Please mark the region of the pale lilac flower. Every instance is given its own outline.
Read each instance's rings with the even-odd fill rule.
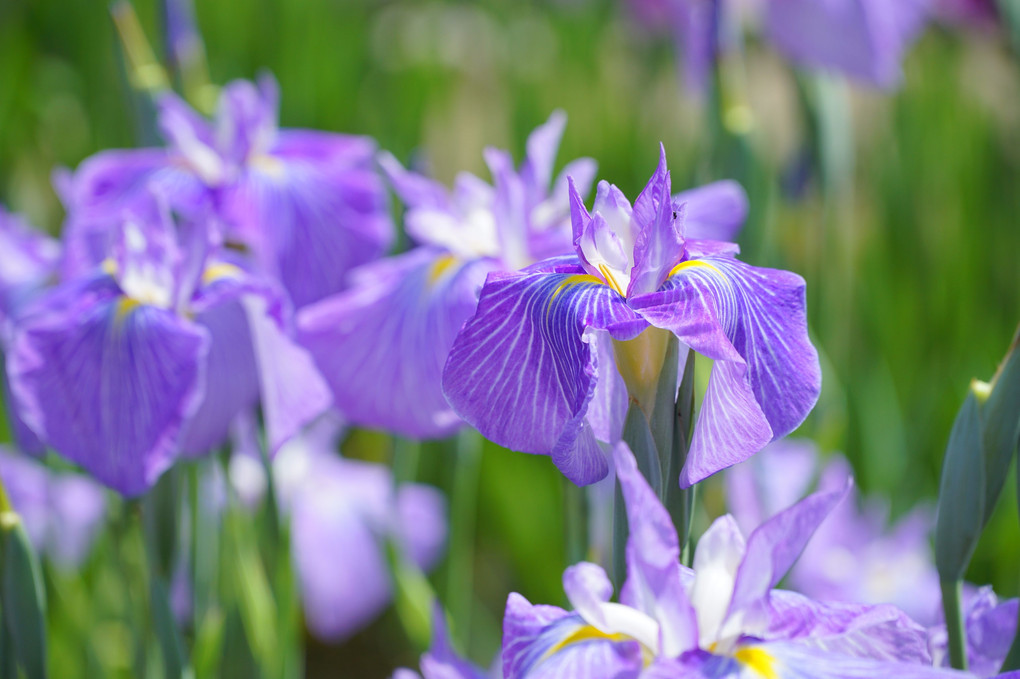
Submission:
[[[580,563],[564,572],[564,588],[574,612],[551,606],[532,605],[516,593],[509,597],[504,621],[503,668],[506,679],[569,677],[603,678],[638,677],[768,678],[809,677],[844,679],[884,676],[909,677],[972,676],[931,667],[924,630],[893,607],[814,602],[800,595],[773,589],[795,560],[819,523],[846,494],[850,484],[812,495],[760,525],[745,539],[731,516],[717,519],[698,543],[692,571],[679,564],[680,548],[670,517],[640,473],[625,443],[616,445],[614,454],[630,527],[626,553],[627,577],[617,602],[610,601],[614,590],[606,574],[596,564]]]
[[[887,503],[879,498],[865,498],[862,506],[856,494],[851,494],[838,505],[821,525],[788,577],[787,586],[817,600],[831,600],[869,604],[892,603],[923,625],[931,624],[939,608],[941,593],[930,542],[933,519],[930,508],[918,507],[889,528]],[[792,439],[775,442],[749,460],[730,469],[726,476],[727,500],[730,509],[743,529],[748,530],[793,504],[808,492],[817,476],[821,486],[831,485],[851,475],[849,464],[840,456],[833,456],[822,470],[816,445],[809,441]]]
[[[1001,601],[989,587],[983,587],[964,597],[964,608],[963,613],[966,632],[968,668],[976,674],[983,677],[996,676],[1005,659],[1017,630],[1019,599]],[[948,638],[945,625],[941,624],[929,629],[929,644],[935,666],[949,667]]]
[[[673,200],[663,149],[658,168],[633,206],[616,186],[600,182],[592,214],[587,211],[578,192],[570,193],[575,254],[545,260],[519,272],[489,274],[476,312],[457,335],[443,374],[443,388],[450,403],[464,419],[495,443],[523,452],[549,455],[560,470],[579,486],[593,483],[607,476],[608,465],[596,439],[606,436],[604,417],[602,404],[590,412],[601,382],[614,379],[616,368],[599,359],[601,339],[606,333],[619,342],[671,333],[683,344],[715,361],[680,482],[685,487],[744,459],[800,424],[818,397],[821,377],[817,354],[807,335],[804,280],[790,272],[752,267],[734,258],[739,248],[731,243],[686,237],[684,204]]]

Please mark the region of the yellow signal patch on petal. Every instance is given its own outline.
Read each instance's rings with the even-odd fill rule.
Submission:
[[[709,263],[701,260],[687,260],[675,265],[670,271],[667,278],[671,277],[684,270],[689,268],[700,267],[705,267],[710,269],[719,275],[721,272],[716,267]]]
[[[141,302],[134,298],[125,295],[120,297],[117,301],[115,309],[115,316],[114,320],[115,324],[119,324],[136,308],[141,306]]]
[[[765,679],[777,679],[778,675],[775,669],[775,658],[765,651],[759,648],[750,647],[740,649],[735,652],[734,657],[737,661],[750,668]]]
[[[448,254],[441,256],[432,264],[428,273],[427,280],[428,285],[433,286],[457,263],[457,259],[453,256]]]
[[[234,265],[226,263],[220,262],[206,267],[202,275],[202,283],[206,285],[225,278],[237,277],[242,273],[241,269]]]

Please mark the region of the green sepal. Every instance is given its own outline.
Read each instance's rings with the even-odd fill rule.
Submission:
[[[1020,436],[1020,351],[1017,346],[1020,341],[1020,328],[1014,338],[1011,348],[992,381],[987,399],[980,406],[983,429],[983,440],[985,467],[985,508],[983,524],[987,524],[1002,492],[1010,464],[1016,453]]]

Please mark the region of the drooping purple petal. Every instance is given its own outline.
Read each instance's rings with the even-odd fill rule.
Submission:
[[[458,330],[476,309],[478,287],[493,264],[485,259],[466,264],[433,248],[419,248],[409,253],[381,261],[358,270],[352,289],[301,310],[298,320],[300,341],[311,353],[334,394],[336,405],[351,421],[364,426],[381,428],[415,438],[436,438],[449,435],[461,426],[460,419],[447,402],[442,390],[442,370]]]
[[[147,490],[171,463],[177,451],[182,425],[198,406],[204,386],[204,359],[209,345],[206,331],[161,309],[142,305],[120,296],[111,285],[103,284],[82,290],[74,303],[47,311],[45,301],[40,299],[40,310],[17,329],[8,358],[8,373],[13,393],[25,422],[46,442],[71,461],[81,465],[98,480],[130,497]]]
[[[821,376],[817,353],[807,335],[804,281],[796,274],[779,270],[756,268],[728,257],[711,256],[682,263],[660,291],[630,300],[630,305],[652,324],[673,331],[683,343],[715,361],[707,392],[696,426],[687,463],[681,473],[681,485],[688,486],[759,451],[768,441],[786,434],[800,424],[819,397]]]
[[[883,87],[894,87],[901,79],[901,62],[905,51],[919,31],[926,17],[926,0],[900,0],[896,2],[881,0],[773,0],[767,4],[767,24],[770,37],[775,46],[793,61],[810,68],[832,69]]]
[[[702,239],[726,242],[734,241],[748,215],[748,198],[746,192],[738,182],[730,180],[722,180],[673,195],[673,205],[686,204],[684,231],[684,239]]]
[[[453,344],[443,375],[443,387],[450,404],[468,422],[489,439],[516,450],[536,454],[563,455],[563,451],[573,448],[584,428],[583,419],[593,395],[599,369],[590,329],[606,329],[628,340],[644,327],[619,294],[582,273],[579,266],[574,274],[552,273],[524,274],[490,274],[483,289],[476,314],[465,325]],[[603,464],[571,479],[581,486],[603,479],[609,468]]]
[[[343,290],[349,270],[383,255],[392,241],[393,234],[385,190],[379,177],[368,165],[352,167],[317,158],[279,157],[268,155],[265,161],[251,166],[237,185],[231,188],[224,200],[235,237],[250,245],[262,270],[280,281],[298,308]]]
[[[667,657],[675,657],[698,646],[698,618],[684,588],[681,574],[679,541],[672,520],[638,469],[634,456],[625,443],[620,442],[613,447],[616,470],[626,506],[629,534],[626,550],[627,576],[621,595],[621,602],[646,613],[659,623],[662,653]]]

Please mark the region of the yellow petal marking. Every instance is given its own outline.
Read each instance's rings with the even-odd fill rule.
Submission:
[[[427,276],[427,281],[430,286],[435,285],[440,279],[451,267],[457,263],[457,259],[453,256],[448,254],[440,256],[432,265]]]
[[[607,285],[608,285],[621,296],[625,296],[619,285],[605,264],[599,264],[598,269],[602,274]]]
[[[705,267],[710,269],[716,273],[721,275],[721,271],[713,265],[707,262],[700,260],[688,260],[679,263],[671,269],[667,277],[669,278],[686,269],[696,267]]]
[[[120,297],[117,302],[115,310],[115,323],[119,324],[136,308],[141,306],[141,302],[136,299],[125,295]]]
[[[756,672],[765,679],[777,679],[778,675],[774,667],[775,659],[768,653],[760,648],[752,647],[746,647],[736,651],[734,655],[735,659]]]
[[[219,262],[206,267],[202,276],[202,284],[207,285],[222,279],[239,276],[242,272],[237,266],[227,263]]]

